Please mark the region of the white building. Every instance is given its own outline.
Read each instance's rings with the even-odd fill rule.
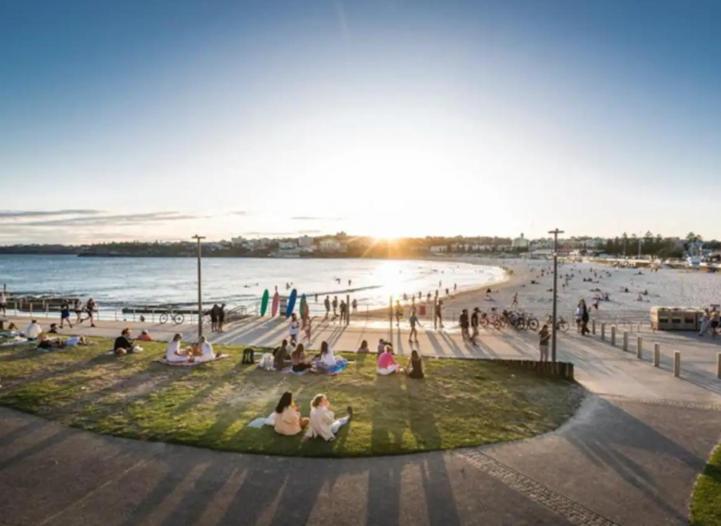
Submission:
[[[529,245],[529,239],[525,238],[523,233],[521,233],[519,237],[512,240],[512,245],[510,246],[514,249],[528,249]]]
[[[345,253],[347,249],[345,243],[333,238],[328,238],[322,239],[317,243],[321,252],[328,253]]]

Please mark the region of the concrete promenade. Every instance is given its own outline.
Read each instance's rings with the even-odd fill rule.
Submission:
[[[575,362],[577,379],[591,392],[576,416],[555,432],[524,441],[480,448],[383,458],[331,460],[278,458],[217,452],[174,445],[132,441],[75,430],[6,409],[0,411],[0,525],[43,524],[303,524],[612,524],[649,525],[686,523],[692,484],[721,435],[721,381],[715,377],[716,353],[721,351],[720,343],[680,334],[641,332],[644,342],[643,360],[636,357],[636,334],[629,336],[629,351],[623,352],[620,332],[615,347],[598,337],[581,337],[573,331],[559,338],[559,359]],[[423,354],[450,357],[537,357],[535,334],[511,331],[483,331],[478,348],[466,343],[452,327],[448,332],[421,331],[419,348]],[[372,323],[345,327],[329,324],[317,327],[312,346],[326,339],[338,350],[353,350],[366,338],[373,349],[379,337],[388,337],[387,324]],[[284,322],[255,319],[229,326],[223,335],[213,335],[216,342],[274,345],[288,332]],[[83,329],[84,333],[115,335],[120,325],[103,321],[97,329]],[[672,350],[682,351],[682,370],[679,379],[672,375]],[[405,331],[393,337],[397,351],[406,355],[410,349]],[[654,367],[650,360],[655,341],[661,344],[661,367]],[[175,327],[150,327],[155,336],[166,338]],[[182,327],[188,338],[196,327]]]

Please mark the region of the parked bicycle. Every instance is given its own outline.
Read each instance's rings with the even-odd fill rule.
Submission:
[[[159,319],[160,324],[165,324],[169,321],[171,321],[178,326],[184,322],[184,315],[181,313],[177,313],[172,310],[160,314]]]

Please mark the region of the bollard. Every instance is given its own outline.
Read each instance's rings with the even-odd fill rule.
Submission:
[[[717,378],[721,379],[721,353],[717,353]]]
[[[628,332],[626,331],[624,331],[623,336],[623,349],[624,351],[628,351]]]
[[[681,363],[681,355],[680,351],[674,351],[674,355],[673,370],[674,377],[679,377],[680,375]]]
[[[617,327],[613,326],[611,328],[611,345],[615,347],[616,343],[616,328]]]
[[[638,336],[640,337],[637,337],[637,346],[636,352],[638,360],[639,359],[643,359],[642,342],[642,337]]]
[[[605,336],[606,330],[605,332],[606,327],[605,323],[602,323],[601,326],[601,340],[605,341]]]
[[[656,343],[654,344],[654,348],[653,363],[654,367],[659,367],[660,363],[660,344]]]
[[[591,326],[592,334],[595,335],[596,333],[596,323],[595,319],[591,321]]]

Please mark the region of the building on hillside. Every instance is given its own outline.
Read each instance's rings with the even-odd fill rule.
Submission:
[[[512,244],[511,245],[513,249],[517,249],[526,250],[529,248],[529,239],[525,238],[523,233],[521,233],[519,237],[512,240]]]
[[[347,247],[345,243],[334,238],[326,238],[319,240],[318,245],[319,251],[323,253],[328,253],[335,254],[344,253],[347,251]]]

